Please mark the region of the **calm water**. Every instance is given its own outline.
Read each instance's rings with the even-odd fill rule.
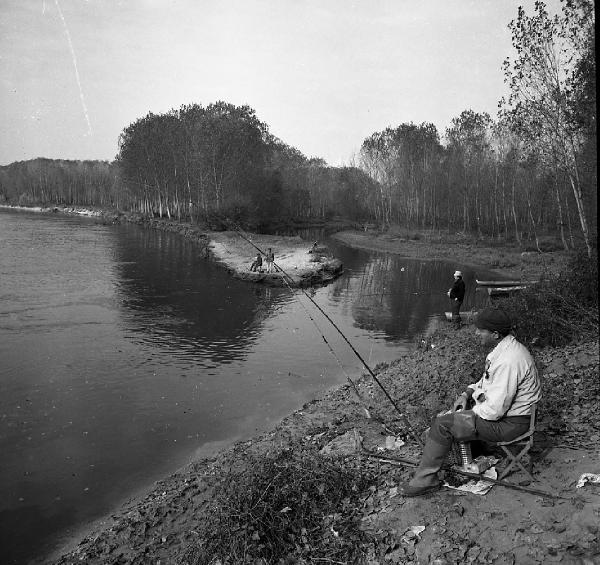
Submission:
[[[93,220],[0,210],[0,563],[24,563],[53,549],[82,524],[115,510],[120,502],[198,456],[265,430],[321,392],[346,379],[305,310],[309,310],[349,375],[363,372],[358,360],[307,299],[284,289],[269,289],[235,280],[211,262],[200,258],[196,246],[174,235],[128,226],[104,226]],[[351,249],[328,242],[345,266],[345,275],[332,284],[314,291],[313,297],[334,320],[370,365],[394,359],[412,347],[415,337],[427,331],[448,305],[445,293],[452,282],[452,272],[461,265],[417,261]],[[463,267],[469,291],[464,308],[469,309],[484,298],[474,291],[474,272]]]

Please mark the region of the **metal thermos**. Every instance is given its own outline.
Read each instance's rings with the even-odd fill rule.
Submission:
[[[460,442],[458,443],[462,466],[462,470],[466,472],[478,474],[481,472],[477,464],[473,461],[470,442]]]

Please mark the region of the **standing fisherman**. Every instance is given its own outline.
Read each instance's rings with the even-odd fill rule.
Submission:
[[[452,317],[452,323],[456,329],[460,329],[461,325],[460,309],[464,300],[465,290],[465,284],[462,278],[462,271],[456,270],[453,275],[455,280],[451,289],[448,290],[448,295],[452,303],[451,307]]]
[[[266,254],[267,273],[271,273],[273,269],[274,259],[274,253],[273,253],[271,248],[268,248],[268,250]]]

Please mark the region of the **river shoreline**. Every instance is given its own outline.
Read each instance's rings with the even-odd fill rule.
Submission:
[[[124,214],[117,211],[96,210],[83,207],[24,207],[0,205],[3,209],[51,214],[55,213],[95,218],[105,223],[133,223],[148,228],[175,233],[198,244],[200,256],[212,258],[216,264],[223,266],[233,277],[252,283],[283,287],[306,287],[325,284],[340,276],[344,270],[340,260],[331,256],[325,248],[318,247],[318,252],[311,252],[309,244],[298,237],[240,233],[233,231],[210,231],[196,225],[163,218],[152,218],[139,214]],[[265,253],[268,248],[272,248],[276,256],[273,273],[266,273]],[[257,249],[261,250],[263,265],[259,272],[250,271],[250,266],[257,253]]]
[[[475,548],[483,558],[472,563],[545,563],[562,559],[566,563],[592,563],[600,548],[597,544],[598,489],[593,485],[577,490],[575,484],[582,473],[600,473],[600,436],[590,436],[586,421],[594,409],[596,400],[589,399],[587,387],[596,378],[598,367],[598,343],[592,343],[537,352],[536,361],[550,381],[546,386],[559,386],[568,375],[576,372],[581,380],[574,393],[573,405],[565,408],[560,418],[569,423],[559,432],[553,429],[553,422],[543,419],[539,429],[547,430],[537,449],[536,482],[530,486],[565,498],[554,499],[496,487],[485,496],[470,495],[446,489],[435,495],[416,500],[397,497],[393,489],[399,481],[407,479],[411,470],[363,458],[361,465],[375,466],[383,482],[363,509],[363,526],[368,531],[397,537],[402,550],[395,558],[375,560],[370,563],[429,563],[444,557],[439,563],[463,563],[467,549]],[[195,563],[187,558],[197,542],[202,519],[218,479],[233,466],[240,470],[251,456],[269,454],[293,443],[300,449],[328,448],[350,433],[361,438],[362,447],[372,452],[418,460],[419,450],[413,441],[394,451],[384,451],[391,432],[382,422],[394,422],[395,414],[369,377],[355,378],[360,401],[350,385],[341,386],[308,403],[285,419],[269,432],[221,451],[214,457],[197,461],[155,484],[144,496],[130,501],[113,514],[89,529],[83,539],[74,539],[57,554],[55,564],[156,563]],[[438,375],[456,371],[460,352],[471,333],[464,329],[457,332],[443,331],[410,354],[380,371],[378,377],[406,412],[416,429],[422,431],[426,417],[440,404],[436,389],[445,389]],[[410,543],[400,541],[406,531],[415,525],[423,526],[424,532]],[[517,474],[512,481],[518,484],[524,478]],[[370,408],[370,419],[365,416],[364,405]],[[577,561],[578,556],[589,556],[589,561]],[[422,404],[414,404],[415,397],[421,398]]]
[[[394,254],[413,259],[455,261],[464,265],[484,268],[508,279],[523,280],[536,280],[549,274],[563,272],[571,255],[563,250],[553,250],[542,253],[523,249],[514,244],[492,245],[488,242],[471,237],[444,236],[427,234],[417,239],[390,233],[344,229],[335,233],[331,237],[354,248]],[[237,277],[254,282],[286,286],[280,273],[272,278],[249,272],[249,266],[257,251],[234,232],[216,232],[201,226],[164,218],[151,218],[143,214],[70,206],[27,207],[0,205],[3,209],[45,213],[56,213],[91,217],[107,223],[132,223],[153,229],[176,233],[195,242],[199,247],[199,255],[206,257],[211,256]],[[250,234],[257,246],[264,250],[270,247],[277,251],[276,263],[281,263],[282,268],[291,274],[296,286],[306,286],[327,282],[340,275],[343,267],[335,258],[320,255],[320,261],[312,262],[307,246],[300,238]]]
[[[473,238],[465,238],[447,237],[447,241],[441,241],[439,236],[416,240],[391,234],[345,230],[335,233],[332,237],[351,247],[400,255],[404,257],[418,259],[453,261],[473,267],[484,267],[507,279],[524,280],[536,280],[547,274],[559,273],[566,267],[570,254],[564,251],[558,250],[541,253],[536,251],[525,251],[514,245],[490,246],[488,242],[481,242]]]
[[[598,342],[560,348],[547,348],[535,352],[536,361],[545,379],[545,392],[549,405],[538,426],[542,435],[536,453],[536,483],[530,486],[564,498],[552,498],[496,487],[485,496],[468,495],[448,489],[416,501],[396,496],[393,488],[412,471],[361,458],[363,466],[375,466],[383,481],[361,510],[363,528],[382,540],[396,539],[379,559],[373,558],[369,563],[548,563],[596,563],[599,554],[597,518],[600,508],[594,484],[576,490],[576,482],[583,473],[600,473],[600,423],[594,415],[598,396],[588,394],[599,368]],[[74,539],[68,552],[56,560],[56,564],[124,562],[129,563],[201,563],[192,559],[205,509],[211,502],[216,481],[234,465],[239,470],[252,455],[270,454],[293,442],[298,449],[333,446],[349,433],[361,438],[362,447],[374,453],[385,449],[391,431],[384,423],[395,422],[396,414],[369,376],[354,376],[359,397],[350,385],[341,386],[304,405],[265,434],[223,450],[214,457],[198,461],[158,483],[141,499],[132,500],[76,545]],[[450,402],[454,391],[449,390],[446,375],[473,372],[472,359],[462,359],[461,353],[473,334],[467,327],[454,332],[445,327],[432,337],[424,338],[412,353],[380,370],[377,376],[403,408],[416,429],[422,432],[432,414]],[[563,394],[564,382],[577,374],[569,403],[558,410],[551,409]],[[418,460],[419,448],[409,441],[392,455]],[[518,269],[524,277],[533,277],[538,266],[527,260]],[[402,535],[416,525],[425,529],[415,538]],[[400,252],[424,254],[421,247],[407,245]],[[518,474],[511,479],[517,484],[524,479]],[[475,372],[482,366],[483,357],[479,358]],[[479,256],[469,253],[469,260]]]
[[[599,365],[598,342],[555,348],[538,349],[533,353],[544,380],[545,404],[538,427],[542,436],[536,440],[536,482],[530,486],[565,498],[551,498],[495,487],[485,496],[468,495],[448,489],[420,499],[403,499],[393,491],[398,482],[407,478],[412,470],[361,457],[361,465],[374,467],[382,480],[361,508],[363,529],[381,541],[379,552],[369,563],[512,563],[596,563],[600,557],[598,518],[600,514],[599,485],[588,484],[577,490],[576,482],[583,473],[600,473],[600,422],[596,414],[599,392],[597,382]],[[197,543],[205,507],[211,503],[216,480],[234,465],[241,468],[252,454],[269,454],[293,442],[298,449],[331,446],[348,434],[361,438],[362,447],[370,451],[418,460],[420,450],[412,440],[394,451],[385,451],[397,415],[369,376],[354,376],[358,396],[349,384],[336,388],[308,403],[262,435],[221,450],[216,455],[196,461],[149,487],[105,518],[83,527],[59,550],[42,562],[59,564],[154,563],[191,564],[190,551]],[[465,345],[473,339],[472,331],[465,327],[455,332],[444,325],[436,335],[424,337],[409,354],[376,372],[380,380],[402,408],[417,431],[422,431],[433,414],[451,401],[455,391],[448,383],[448,375],[458,375],[465,381],[482,368],[483,352],[476,359],[464,357]],[[372,249],[425,259],[450,259],[494,269],[485,259],[500,250],[471,245],[454,246],[452,253],[441,254],[445,245],[427,247],[423,242],[391,240],[383,233],[362,241],[360,232],[345,232],[337,237],[352,245],[380,246]],[[540,264],[536,258],[507,248],[495,270],[500,275],[528,279],[540,275]],[[185,237],[197,238],[201,249],[209,252],[209,234],[161,221],[149,222],[148,227],[178,232]],[[566,261],[560,253],[543,257],[542,271],[560,272]],[[404,535],[416,525],[424,530],[417,536]],[[524,477],[518,473],[511,478],[517,485]]]

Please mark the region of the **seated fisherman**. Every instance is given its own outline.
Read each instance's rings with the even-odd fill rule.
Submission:
[[[441,485],[437,475],[454,441],[462,442],[475,440],[490,441],[510,441],[526,432],[530,424],[531,406],[541,399],[541,386],[534,360],[528,350],[510,334],[512,320],[501,310],[487,307],[476,316],[476,332],[484,346],[496,346],[486,357],[484,374],[477,383],[469,385],[454,403],[453,412],[436,417],[431,426],[419,466],[411,480],[401,486],[402,494],[409,497],[421,495],[439,489]],[[467,409],[470,402],[475,402],[471,409]]]
[[[256,271],[261,269],[262,265],[262,257],[260,253],[257,253],[256,259],[255,259],[251,265],[250,270],[251,271],[256,272]]]

